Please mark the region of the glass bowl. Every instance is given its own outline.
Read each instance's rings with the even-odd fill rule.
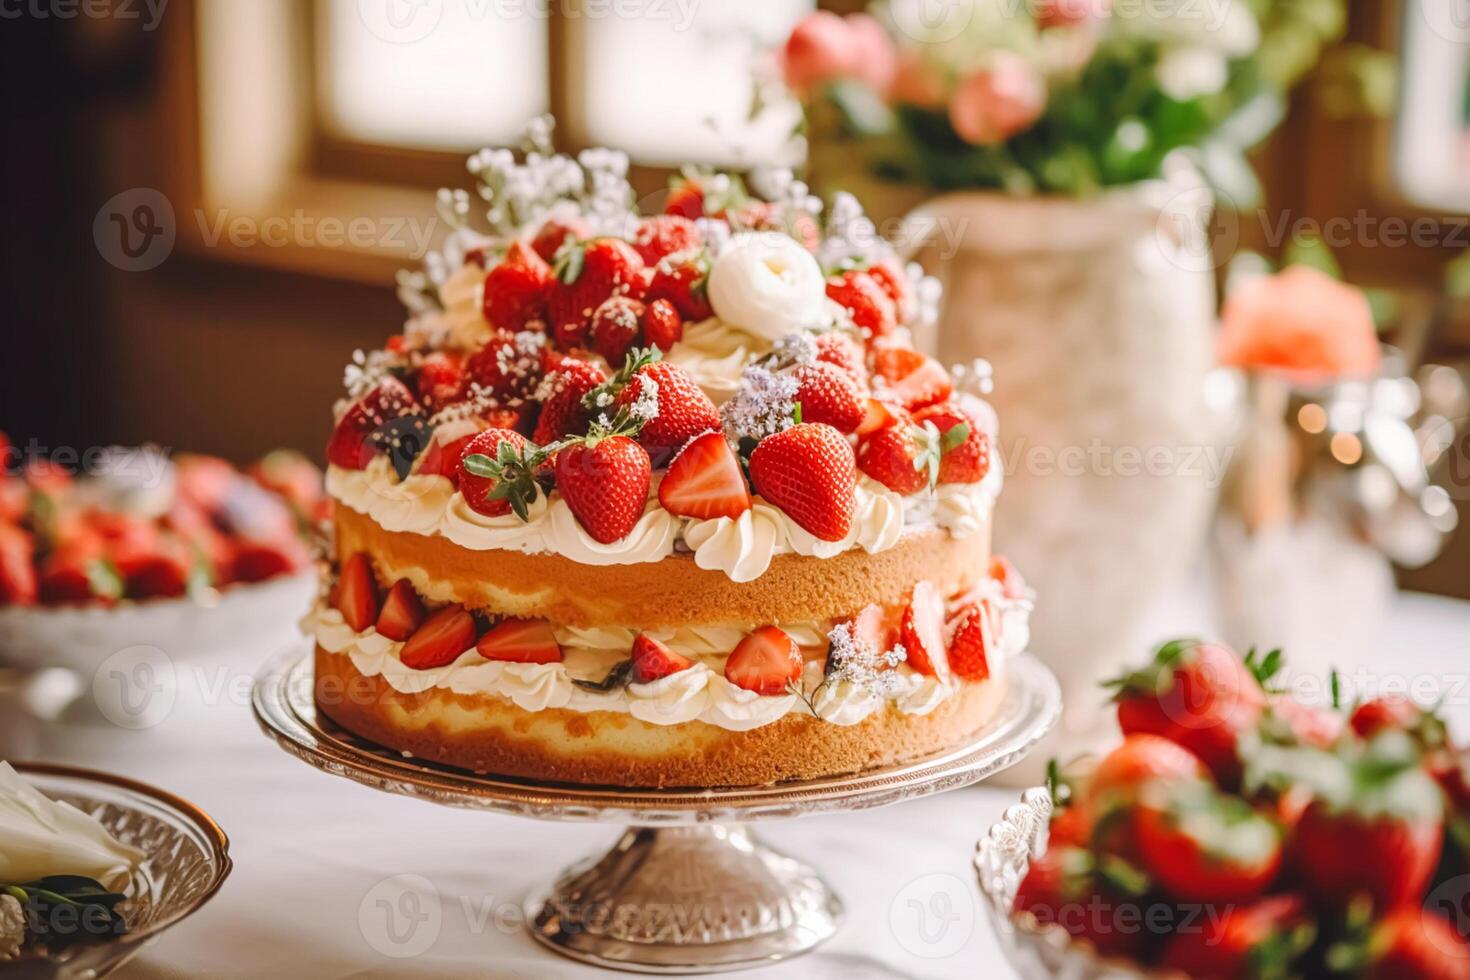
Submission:
[[[0,978],[96,978],[111,973],[139,951],[144,943],[194,912],[216,893],[231,869],[227,837],[214,821],[191,803],[156,788],[115,775],[71,767],[29,763],[14,763],[14,768],[44,795],[66,802],[97,818],[114,837],[143,851],[145,856],[126,890],[129,897],[120,907],[130,931],[112,940],[84,943],[53,951],[24,951],[19,958],[0,962]]]
[[[1015,896],[1033,858],[1045,853],[1052,805],[1049,791],[1040,787],[1025,791],[1019,804],[1011,806],[978,844],[974,861],[982,898],[981,907],[1010,966],[1024,980],[1184,980],[1179,973],[1147,969],[1123,960],[1101,958],[1089,942],[1075,940],[1055,923],[1040,923],[1030,912],[1014,913]]]

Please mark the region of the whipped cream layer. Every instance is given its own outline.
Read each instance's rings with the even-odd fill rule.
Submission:
[[[939,527],[960,539],[980,532],[985,526],[1000,489],[1001,475],[998,465],[978,484],[942,484],[933,491],[904,497],[862,475],[857,484],[851,530],[841,542],[818,540],[777,508],[756,497],[754,506],[738,519],[695,520],[676,516],[659,506],[655,481],[644,514],[625,538],[607,545],[594,540],[582,527],[558,492],[536,497],[525,521],[512,514],[490,517],[473,510],[447,477],[414,474],[399,482],[386,457],[377,457],[362,471],[328,467],[326,489],[340,503],[366,515],[387,530],[427,535],[438,534],[470,550],[503,550],[561,555],[583,564],[603,566],[657,562],[681,550],[690,551],[700,568],[723,571],[734,582],[750,582],[765,573],[775,556],[790,553],[827,559],[857,547],[874,554],[893,548],[907,530]]]
[[[372,630],[354,632],[337,609],[318,605],[303,622],[303,630],[329,653],[348,656],[363,676],[380,677],[394,690],[408,695],[441,688],[460,695],[504,698],[527,712],[558,708],[582,712],[607,711],[626,713],[651,724],[672,725],[700,721],[733,731],[744,731],[770,724],[794,712],[811,714],[832,724],[853,725],[890,705],[907,715],[928,715],[955,691],[955,683],[919,674],[904,664],[895,669],[896,680],[886,694],[849,682],[825,683],[823,661],[808,660],[802,682],[804,698],[793,694],[762,696],[738,687],[723,677],[723,658],[746,631],[723,627],[692,627],[650,632],[696,662],[692,667],[647,684],[632,683],[611,691],[588,690],[574,681],[600,681],[620,661],[626,659],[635,631],[616,629],[580,630],[558,628],[557,635],[565,660],[552,664],[521,664],[485,660],[473,647],[442,667],[420,670],[405,666],[399,657],[403,645]],[[1019,600],[1008,604],[1001,618],[995,656],[990,658],[991,681],[1004,677],[1007,660],[1025,649],[1030,602]],[[825,648],[826,639],[819,624],[798,623],[782,627],[806,650]]]

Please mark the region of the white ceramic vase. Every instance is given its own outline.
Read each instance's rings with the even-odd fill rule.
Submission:
[[[1187,573],[1204,539],[1215,487],[1228,457],[1206,402],[1206,379],[1213,361],[1215,289],[1208,237],[1211,195],[1192,178],[1131,186],[1088,199],[1024,198],[975,191],[936,198],[910,217],[924,243],[914,256],[944,284],[945,303],[935,333],[917,339],[947,364],[986,358],[994,368],[993,402],[1001,420],[1000,454],[1007,471],[995,524],[995,550],[1010,557],[1039,592],[1031,647],[1061,678],[1068,709],[1050,752],[1037,752],[1037,760],[1096,748],[1109,713],[1100,681],[1146,654],[1146,646],[1160,638],[1139,635],[1141,620],[1168,585]],[[1035,778],[1037,766],[1026,766],[1016,779]]]

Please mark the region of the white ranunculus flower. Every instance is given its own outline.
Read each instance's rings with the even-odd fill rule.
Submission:
[[[773,342],[789,334],[823,322],[826,317],[825,278],[816,259],[795,240],[780,232],[746,232],[733,237],[713,265],[708,282],[708,297],[716,315],[725,322]]]
[[[8,763],[0,763],[0,882],[22,883],[53,875],[79,875],[93,878],[109,889],[125,888],[132,870],[144,857],[143,853],[114,839],[98,820],[66,803],[52,801],[30,786]]]
[[[1228,74],[1228,65],[1225,55],[1215,50],[1193,47],[1182,47],[1164,52],[1157,66],[1157,76],[1161,89],[1171,98],[1182,101],[1216,93],[1225,86]]]

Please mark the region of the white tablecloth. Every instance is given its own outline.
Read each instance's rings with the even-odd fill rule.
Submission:
[[[165,719],[143,732],[102,725],[29,725],[9,714],[0,724],[0,757],[65,762],[114,771],[168,788],[212,813],[231,837],[235,871],[208,907],[152,944],[120,974],[128,980],[206,976],[227,978],[580,977],[599,972],[543,952],[519,927],[519,901],[531,887],[568,862],[615,839],[617,827],[554,823],[454,810],[376,792],[316,771],[284,754],[259,733],[249,711],[248,681],[266,651],[230,652],[180,667],[179,699]],[[770,843],[817,866],[845,899],[848,915],[840,934],[816,955],[745,975],[752,977],[1009,977],[980,912],[969,864],[975,843],[1019,791],[981,787],[864,813],[823,816],[763,825],[759,830]],[[1368,668],[1401,684],[1444,684],[1452,716],[1469,723],[1470,603],[1407,594],[1398,600],[1390,636]],[[399,902],[406,885],[421,897],[412,940],[396,946],[385,934],[383,900]],[[1199,628],[1198,606],[1185,600],[1169,605],[1150,630],[1159,637]],[[421,946],[427,950],[406,959],[389,955]]]

